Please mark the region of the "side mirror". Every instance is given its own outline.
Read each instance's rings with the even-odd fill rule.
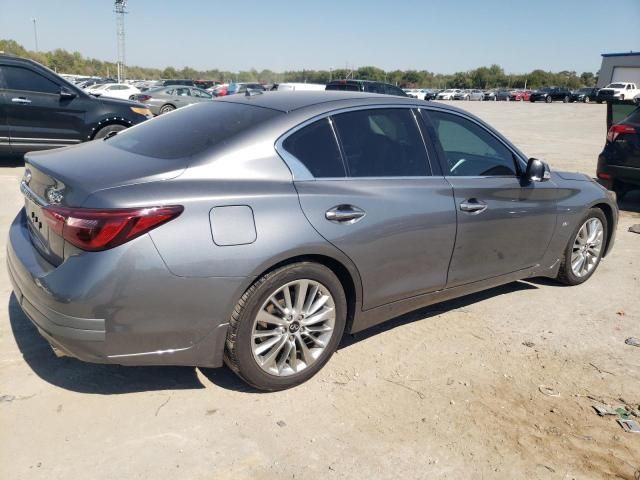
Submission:
[[[549,180],[551,176],[550,173],[550,169],[547,163],[541,160],[534,158],[530,158],[528,162],[525,174],[525,178],[530,182],[540,182]]]
[[[77,97],[76,93],[72,91],[68,88],[63,86],[60,90],[60,98],[63,99],[71,99]]]

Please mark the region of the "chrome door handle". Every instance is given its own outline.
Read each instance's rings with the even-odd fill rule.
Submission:
[[[351,224],[357,222],[366,215],[365,211],[352,205],[338,205],[325,212],[325,218],[330,221],[336,223],[344,223]]]
[[[32,101],[24,97],[15,97],[11,99],[11,102],[15,103],[24,104],[28,104],[32,103]]]
[[[468,200],[463,201],[460,205],[460,210],[466,212],[471,213],[478,214],[484,211],[488,208],[488,205],[485,203],[472,198]]]

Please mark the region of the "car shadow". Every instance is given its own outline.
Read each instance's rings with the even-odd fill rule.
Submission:
[[[124,366],[86,363],[69,357],[57,358],[49,345],[22,311],[13,293],[8,304],[10,325],[18,347],[24,359],[31,369],[43,380],[58,387],[75,392],[108,395],[150,391],[198,389],[206,388],[197,376],[197,369],[217,387],[244,393],[265,393],[249,386],[226,367],[220,368],[170,367],[165,366],[151,367],[128,367]],[[531,283],[519,281],[410,312],[359,333],[345,335],[338,348],[344,349],[371,337],[418,320],[426,320],[434,316],[454,310],[497,296],[538,287]]]
[[[375,326],[354,334],[348,334],[344,336],[338,348],[339,350],[348,348],[357,343],[371,337],[419,320],[426,320],[432,317],[468,306],[481,301],[501,295],[509,294],[518,291],[534,289],[539,288],[531,283],[523,281],[518,281],[472,294],[422,308],[397,317]]]

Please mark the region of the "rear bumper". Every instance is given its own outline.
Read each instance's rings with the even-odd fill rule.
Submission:
[[[69,258],[58,267],[49,264],[32,246],[23,210],[10,227],[7,251],[7,267],[16,297],[23,311],[46,340],[58,351],[88,362],[130,365],[183,365],[213,367],[222,366],[225,340],[231,312],[248,279],[243,278],[188,278],[175,276],[168,271],[147,235],[122,246],[105,252],[83,254]]]
[[[640,185],[640,167],[611,164],[604,153],[599,156],[597,170],[598,182],[606,188],[612,190],[614,186],[614,182],[618,181],[636,185]]]

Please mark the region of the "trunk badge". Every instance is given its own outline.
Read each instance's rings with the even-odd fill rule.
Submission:
[[[24,183],[28,185],[32,178],[32,174],[30,170],[27,168],[25,171],[23,178]]]
[[[57,204],[61,203],[64,197],[63,191],[54,187],[49,187],[46,191],[46,197],[49,202],[53,204]]]

